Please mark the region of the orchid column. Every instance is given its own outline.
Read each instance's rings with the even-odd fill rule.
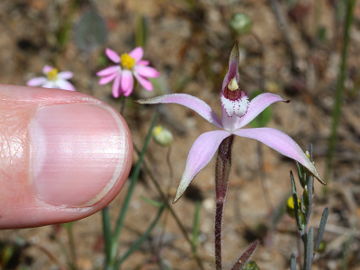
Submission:
[[[172,94],[139,101],[140,103],[146,104],[172,103],[181,105],[191,109],[196,112],[206,120],[218,128],[218,130],[206,132],[200,135],[196,140],[190,150],[183,175],[180,182],[174,201],[177,201],[182,195],[195,176],[208,164],[219,148],[216,166],[216,207],[215,240],[216,270],[222,269],[221,258],[221,224],[223,207],[227,188],[228,177],[231,164],[231,148],[234,135],[254,139],[263,143],[280,153],[300,163],[321,182],[323,183],[314,165],[305,154],[296,142],[286,134],[276,129],[270,128],[242,128],[248,124],[270,105],[276,102],[287,102],[283,98],[278,95],[270,93],[264,93],[259,95],[250,101],[245,91],[239,85],[239,50],[238,45],[235,45],[230,55],[228,71],[224,79],[220,93],[220,98],[222,109],[222,118],[218,117],[208,104],[196,97],[186,94]]]

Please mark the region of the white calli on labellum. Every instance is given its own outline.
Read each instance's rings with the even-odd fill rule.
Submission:
[[[196,97],[186,94],[171,94],[143,100],[139,100],[139,103],[146,104],[172,103],[184,106],[196,112],[206,120],[220,129],[203,133],[194,142],[189,152],[184,172],[179,185],[174,201],[177,201],[182,195],[193,179],[210,161],[215,154],[219,146],[224,139],[232,135],[253,139],[261,142],[283,155],[292,159],[300,163],[322,183],[324,183],[317,171],[314,165],[296,142],[286,134],[279,130],[272,128],[242,128],[248,124],[270,105],[276,102],[288,102],[280,96],[270,93],[264,93],[257,96],[250,101],[245,93],[239,86],[239,75],[238,71],[239,61],[239,51],[236,44],[231,53],[229,61],[229,68],[223,82],[220,99],[222,107],[222,116],[220,119],[207,103]]]

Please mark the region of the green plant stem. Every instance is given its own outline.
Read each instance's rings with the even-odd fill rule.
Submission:
[[[132,173],[129,180],[129,185],[126,196],[116,222],[112,239],[112,243],[110,253],[110,257],[108,267],[107,269],[114,269],[115,264],[118,251],[118,245],[119,247],[118,241],[120,237],[122,229],[124,225],[125,218],[128,211],[135,187],[139,177],[140,172],[144,159],[144,157],[151,139],[153,129],[157,121],[158,115],[157,110],[154,114],[141,151],[139,155],[139,158],[135,165]]]
[[[135,251],[138,250],[141,245],[149,236],[152,231],[158,223],[162,215],[165,208],[165,206],[164,205],[159,208],[159,209],[156,216],[145,232],[132,244],[125,254],[122,255],[117,261],[115,265],[115,269],[118,269],[121,264]]]
[[[192,232],[192,237],[191,237],[193,244],[193,252],[197,253],[196,252],[197,246],[199,241],[200,227],[200,215],[201,205],[201,201],[196,201],[195,204],[195,209],[193,221]]]
[[[147,164],[146,160],[145,162],[144,160],[144,169],[149,178],[155,187],[160,196],[162,200],[165,204],[170,213],[174,219],[176,223],[188,244],[190,245],[193,258],[196,262],[199,268],[199,269],[204,270],[204,267],[201,259],[198,255],[196,249],[194,249],[193,243],[185,227],[182,223],[180,219],[171,205],[168,201],[168,197],[164,191],[162,190],[161,186]],[[141,153],[140,152],[135,145],[135,150],[136,150],[139,155]]]
[[[326,162],[326,168],[325,179],[331,180],[330,179],[332,175],[332,165],[337,141],[338,137],[338,127],[340,122],[342,103],[343,105],[344,86],[345,78],[346,80],[347,66],[348,52],[350,41],[350,29],[352,24],[353,18],[354,9],[356,0],[347,0],[346,12],[344,24],[343,35],[343,44],[341,54],[341,61],[339,67],[339,72],[337,80],[334,105],[332,113],[332,117],[331,132],[328,143],[328,150]]]
[[[303,269],[306,270],[311,270],[313,259],[314,248],[313,245],[314,241],[313,240],[313,227],[311,227],[307,232],[303,239],[304,245],[304,262]]]
[[[104,242],[105,248],[104,246],[105,256],[105,265],[106,267],[109,263],[111,254],[112,236],[110,220],[109,209],[108,207],[104,207],[106,208],[102,209],[102,225],[104,241],[105,243]]]

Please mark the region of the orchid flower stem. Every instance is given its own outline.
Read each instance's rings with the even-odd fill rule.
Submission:
[[[325,179],[330,179],[332,172],[332,163],[338,137],[337,132],[340,121],[342,104],[344,99],[343,97],[345,78],[346,80],[347,66],[348,52],[350,41],[350,29],[352,24],[355,7],[356,0],[347,0],[346,11],[343,34],[343,42],[341,56],[341,60],[339,68],[339,72],[337,80],[334,105],[332,113],[332,118],[331,133],[329,139],[328,146],[328,150],[326,162],[326,172]]]
[[[215,173],[216,199],[215,227],[214,234],[215,232],[215,260],[216,270],[222,270],[222,224],[223,210],[228,184],[228,178],[231,165],[231,150],[234,136],[232,135],[228,137],[220,144],[216,161]]]

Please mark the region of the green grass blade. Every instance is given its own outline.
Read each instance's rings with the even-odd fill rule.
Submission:
[[[318,250],[320,246],[321,240],[322,242],[324,231],[325,233],[325,228],[327,221],[329,213],[328,207],[327,209],[326,207],[323,211],[319,226],[318,232],[316,236],[315,243],[315,250]]]
[[[199,201],[198,200],[195,204],[195,210],[193,222],[191,239],[192,243],[192,247],[194,252],[196,252],[197,246],[199,241],[200,229],[200,218],[201,202]]]
[[[108,206],[101,210],[103,211],[101,212],[102,216],[102,225],[104,242],[105,248],[104,246],[105,252],[105,266],[107,266],[109,262],[111,255],[112,235],[111,228],[109,211]]]
[[[332,116],[331,133],[329,139],[328,146],[328,150],[326,162],[326,172],[325,179],[331,179],[332,169],[332,163],[335,152],[336,145],[338,137],[338,127],[340,123],[341,111],[344,97],[344,93],[345,83],[347,72],[347,65],[348,53],[350,42],[350,30],[353,20],[356,0],[346,0],[346,13],[344,23],[343,40],[343,44],[341,54],[341,61],[339,66],[339,70],[336,87],[334,107],[333,106]]]
[[[158,223],[160,219],[165,208],[164,204],[158,211],[156,216],[145,232],[132,244],[125,254],[120,257],[117,261],[116,264],[115,269],[119,269],[120,265],[134,252],[138,250],[142,244],[149,236],[152,231]]]
[[[153,116],[152,121],[146,136],[143,146],[139,155],[139,158],[134,167],[134,169],[130,177],[128,190],[118,217],[116,221],[113,238],[114,243],[112,247],[113,250],[111,251],[112,255],[111,261],[114,262],[118,247],[118,240],[120,236],[122,228],[123,228],[125,219],[134,191],[137,182],[140,174],[140,171],[144,158],[146,152],[149,144],[152,137],[152,132],[155,125],[157,121],[158,115],[157,111]]]
[[[290,270],[297,270],[297,267],[296,258],[295,254],[291,254],[290,263]]]
[[[313,258],[314,250],[314,242],[313,231],[314,233],[313,227],[311,227],[308,232],[306,236],[306,240],[305,255],[304,270],[311,270]]]

